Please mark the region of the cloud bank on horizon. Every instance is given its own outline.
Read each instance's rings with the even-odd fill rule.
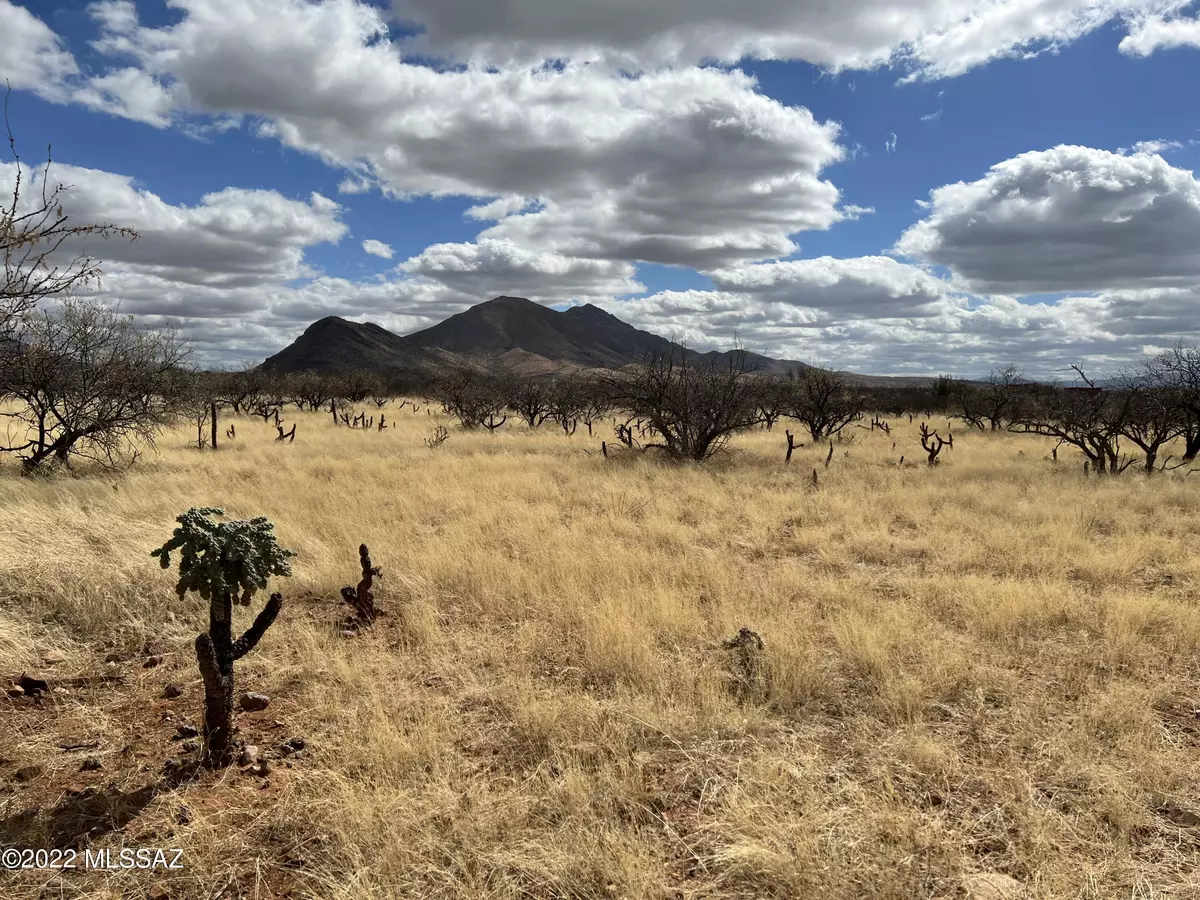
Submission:
[[[141,239],[72,247],[104,260],[103,294],[150,324],[177,324],[213,364],[258,359],[280,348],[317,317],[339,315],[410,332],[501,293],[552,304],[594,302],[633,324],[708,349],[739,339],[755,351],[875,374],[947,371],[973,376],[1014,361],[1032,374],[1053,375],[1075,362],[1110,370],[1181,339],[1200,341],[1200,115],[1181,105],[1183,79],[1200,75],[1200,10],[1192,0],[855,0],[835,6],[791,0],[534,0],[516,5],[470,0],[180,0],[38,3],[0,0],[0,74],[14,89],[10,112],[24,158],[53,138],[55,162],[47,177],[70,186],[66,209],[75,221],[107,220],[138,229]],[[11,191],[14,165],[0,161],[0,196]]]

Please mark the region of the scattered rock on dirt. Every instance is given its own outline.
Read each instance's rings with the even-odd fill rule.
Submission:
[[[43,654],[42,661],[44,665],[50,666],[65,662],[67,658],[65,654],[57,650],[49,650]]]
[[[1025,896],[1024,886],[1017,880],[1001,873],[987,872],[963,876],[961,883],[965,896],[971,900],[1016,900]]]
[[[258,748],[254,745],[248,744],[243,747],[239,760],[239,765],[244,766],[248,766],[252,765],[258,761]]]
[[[192,738],[186,740],[181,743],[181,749],[186,753],[191,753],[198,752],[201,748],[201,741],[197,738]]]
[[[239,707],[242,711],[253,712],[264,710],[269,706],[270,698],[266,695],[255,692],[245,692],[239,698]]]
[[[156,655],[148,656],[143,664],[143,668],[151,668],[156,667],[163,662],[162,656]]]
[[[19,699],[25,697],[25,692],[23,688],[15,684],[11,684],[6,690],[7,696],[12,699]]]
[[[304,750],[307,745],[305,740],[300,737],[292,737],[280,744],[280,751],[282,755],[286,756],[294,754]]]
[[[28,673],[23,673],[17,680],[16,685],[23,689],[24,693],[28,695],[35,696],[41,693],[46,693],[49,689],[49,685],[47,681],[37,677]]]
[[[164,689],[162,695],[164,699],[174,699],[180,697],[183,693],[183,687],[175,683],[169,683]]]
[[[1185,828],[1195,828],[1200,827],[1200,813],[1179,804],[1169,798],[1159,795],[1156,799],[1155,811],[1166,820],[1177,826]]]
[[[192,738],[197,737],[199,733],[197,727],[188,723],[182,723],[176,726],[176,730],[178,738]]]

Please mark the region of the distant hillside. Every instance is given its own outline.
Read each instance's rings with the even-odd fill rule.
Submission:
[[[502,296],[477,305],[434,326],[403,337],[372,324],[353,323],[333,316],[315,322],[291,345],[263,362],[264,369],[280,372],[306,371],[339,372],[360,370],[427,377],[455,365],[523,374],[544,374],[575,369],[619,369],[642,361],[649,351],[685,353],[690,360],[701,362],[727,358],[731,351],[700,353],[688,350],[663,337],[636,328],[594,305],[573,307],[561,312],[523,298]],[[749,362],[757,372],[780,375],[806,367],[805,363],[749,354]],[[863,383],[916,384],[928,379],[857,376]]]
[[[573,307],[561,312],[523,298],[502,296],[475,306],[436,325],[408,336],[407,340],[422,348],[439,349],[483,362],[493,362],[514,350],[526,355],[543,359],[555,366],[615,369],[642,361],[648,351],[683,351],[681,347],[665,338],[636,328],[593,305]],[[775,360],[751,354],[751,363],[761,371],[783,374],[787,369],[803,367],[803,363]],[[707,359],[724,355],[715,353],[703,354],[687,351],[690,358]]]
[[[428,375],[445,366],[448,360],[372,323],[355,323],[336,317],[326,317],[312,324],[291,345],[262,362],[263,369],[275,372],[315,371],[322,373],[336,373],[365,370],[381,373],[407,373]]]

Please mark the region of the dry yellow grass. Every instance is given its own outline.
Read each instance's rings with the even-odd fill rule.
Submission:
[[[261,420],[238,420],[239,438],[214,454],[187,449],[184,429],[126,475],[36,480],[0,467],[0,674],[39,670],[67,689],[41,703],[0,701],[0,844],[48,846],[96,825],[89,847],[182,847],[184,871],[0,874],[3,897],[188,897],[437,898],[900,898],[961,896],[973,873],[1005,873],[1037,898],[1200,897],[1200,713],[1200,477],[1089,479],[1066,453],[1052,466],[1047,442],[1025,436],[961,434],[940,468],[923,466],[914,426],[898,424],[892,438],[858,429],[824,469],[825,448],[803,448],[785,471],[781,430],[743,435],[721,461],[677,467],[641,457],[599,458],[599,438],[507,427],[499,435],[455,433],[438,451],[420,445],[435,419],[406,409],[387,433],[334,430],[326,416],[302,414],[295,445],[275,445]],[[198,720],[200,688],[190,649],[203,610],[173,597],[173,578],[148,557],[189,505],[223,506],[231,516],[268,515],[297,558],[280,619],[238,671],[239,686],[272,696],[268,712],[239,717],[243,732],[266,749],[296,733],[311,749],[264,780],[232,771],[175,787],[157,783],[175,720]],[[341,638],[338,587],[357,580],[356,547],[364,540],[385,572],[376,597],[390,615],[369,635]],[[721,644],[746,625],[764,638],[766,669],[751,685],[736,682],[734,655]],[[148,639],[165,652],[162,666],[103,662],[112,650],[135,656]],[[42,764],[41,777],[15,784],[13,769]],[[107,671],[124,679],[108,686],[77,678]],[[179,700],[159,699],[167,680],[185,684]],[[92,740],[97,750],[61,751],[57,743]],[[88,753],[102,757],[103,771],[78,772]],[[44,666],[49,650],[65,651],[67,661]]]

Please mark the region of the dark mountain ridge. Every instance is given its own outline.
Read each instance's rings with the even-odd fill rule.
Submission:
[[[331,373],[354,371],[430,376],[454,366],[524,374],[540,374],[577,369],[619,369],[642,361],[648,352],[682,352],[691,362],[720,362],[734,351],[698,353],[653,333],[638,329],[590,303],[557,311],[524,298],[501,296],[458,313],[438,324],[406,336],[397,335],[372,323],[356,323],[330,316],[311,324],[291,345],[264,361],[263,368],[275,372],[313,371]],[[807,367],[805,363],[748,353],[750,366],[759,373],[780,375]],[[859,377],[865,382],[877,380],[893,384],[923,382],[927,379]]]

